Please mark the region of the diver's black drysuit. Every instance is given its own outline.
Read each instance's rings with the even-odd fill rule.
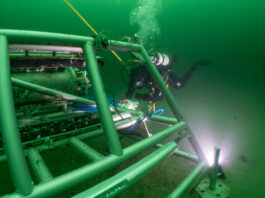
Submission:
[[[155,102],[163,99],[163,97],[162,93],[156,85],[152,78],[145,67],[142,65],[132,69],[130,75],[130,80],[126,96],[128,99],[132,98],[133,94],[134,94],[135,90],[141,88],[145,86],[152,92],[148,94],[136,94],[135,97],[139,100],[143,100]],[[197,68],[200,65],[206,65],[210,63],[206,62],[198,62],[193,64],[192,64],[188,71],[181,77],[176,76],[171,70],[172,64],[170,67],[164,68],[157,68],[166,84],[175,88],[175,89],[179,89],[183,87],[188,81],[191,77],[193,73]]]

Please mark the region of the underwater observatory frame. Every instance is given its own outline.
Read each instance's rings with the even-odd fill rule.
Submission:
[[[44,32],[18,30],[0,29],[0,128],[4,145],[4,150],[0,156],[0,163],[7,161],[9,167],[16,192],[3,196],[8,198],[23,197],[33,198],[48,197],[54,196],[82,183],[89,179],[106,171],[135,156],[146,149],[157,145],[158,149],[133,165],[106,180],[83,192],[73,197],[113,197],[150,171],[164,159],[168,156],[173,153],[197,162],[197,166],[186,178],[172,193],[169,197],[181,197],[194,182],[194,181],[202,171],[208,169],[205,157],[199,144],[189,126],[181,114],[175,99],[169,90],[149,56],[143,45],[139,44],[119,41],[109,40],[103,46],[103,42],[100,38]],[[120,126],[142,118],[145,115],[140,111],[117,107],[121,113],[128,113],[133,116],[129,119],[119,120],[114,123],[111,111],[114,107],[108,104],[106,92],[105,92],[93,48],[98,49],[139,52],[146,62],[145,66],[149,72],[166,99],[175,117],[171,118],[163,116],[153,115],[151,119],[163,123],[169,124],[169,127],[151,136],[123,149],[118,136],[116,128]],[[10,73],[9,46],[14,44],[19,45],[48,45],[73,46],[82,48],[84,57],[86,62],[86,69],[90,78],[95,101],[87,99],[25,81],[12,77]],[[57,97],[69,101],[76,101],[82,104],[92,105],[97,105],[101,125],[96,129],[92,127],[71,132],[33,140],[29,143],[21,143],[15,111],[14,99],[12,92],[12,86],[18,87],[54,97]],[[52,149],[61,145],[69,145],[76,148],[86,157],[92,160],[92,163],[59,176],[53,177],[41,156],[40,152]],[[179,146],[173,141],[163,145],[158,143],[171,134],[183,132],[184,130],[188,133],[187,137],[197,155],[196,156],[175,149]],[[87,145],[83,140],[103,134],[106,137],[110,155],[104,156]],[[27,157],[34,173],[40,182],[34,185],[25,156]]]

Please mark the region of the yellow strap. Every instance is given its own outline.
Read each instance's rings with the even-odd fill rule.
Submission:
[[[93,30],[93,33],[97,35],[98,34],[92,26],[84,19],[81,15],[68,1],[69,0],[64,0],[64,1],[75,13],[91,30],[92,32]],[[126,64],[118,55],[114,50],[111,50],[112,54],[124,65],[125,65],[128,70],[128,66]]]

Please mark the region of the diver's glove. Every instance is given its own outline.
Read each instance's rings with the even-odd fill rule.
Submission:
[[[199,66],[204,66],[212,64],[212,62],[208,60],[201,60],[199,61],[194,63],[194,65]]]
[[[196,70],[198,66],[205,66],[211,64],[212,64],[212,62],[208,60],[201,60],[197,62],[194,62],[192,66],[191,67],[191,72],[192,72]]]

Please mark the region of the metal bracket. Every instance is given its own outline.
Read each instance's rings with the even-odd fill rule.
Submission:
[[[95,39],[94,44],[96,48],[107,48],[108,44],[109,44],[109,40],[105,35],[101,34],[97,34],[95,37]]]
[[[196,189],[196,190],[201,197],[202,198],[228,198],[230,193],[230,189],[222,182],[219,180],[216,181],[216,185],[214,190],[210,190],[209,188],[210,182],[209,178],[207,178],[203,180],[202,181]]]

